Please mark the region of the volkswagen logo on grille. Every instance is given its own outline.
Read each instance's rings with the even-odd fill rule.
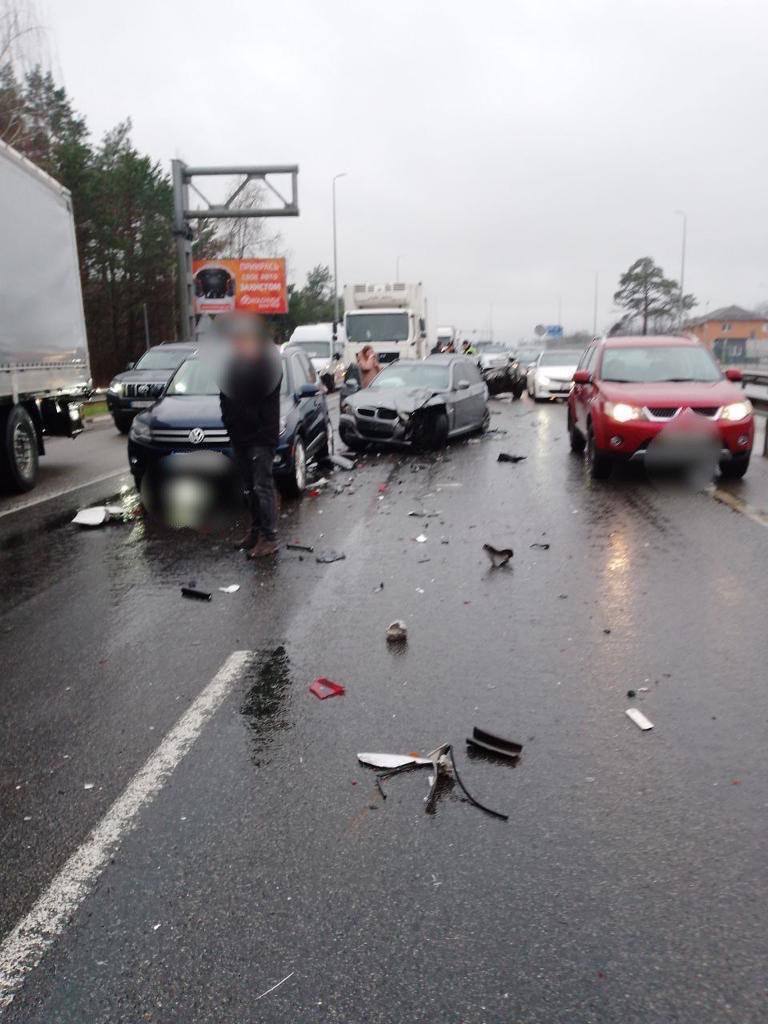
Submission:
[[[189,431],[188,438],[189,442],[193,444],[199,444],[203,442],[205,438],[205,433],[201,428],[197,427]]]

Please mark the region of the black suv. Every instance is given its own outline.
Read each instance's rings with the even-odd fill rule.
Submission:
[[[146,351],[135,364],[129,364],[125,372],[119,374],[112,380],[106,394],[107,404],[116,426],[121,433],[127,434],[136,414],[151,406],[158,400],[171,376],[184,360],[195,351],[196,346],[192,343],[166,342],[153,347]]]
[[[138,488],[147,471],[163,471],[163,460],[171,456],[178,467],[180,458],[192,463],[202,452],[214,453],[231,460],[233,455],[230,440],[221,418],[219,385],[214,367],[215,359],[207,359],[204,345],[200,345],[195,353],[182,364],[170,380],[164,395],[152,408],[136,417],[130,431],[128,449],[130,468]],[[329,456],[333,450],[333,430],[325,398],[311,363],[302,350],[286,350],[282,355],[283,373],[280,396],[280,434],[273,467],[276,482],[281,491],[288,496],[299,496],[307,485],[307,462]]]

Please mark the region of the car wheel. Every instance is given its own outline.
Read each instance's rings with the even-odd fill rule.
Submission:
[[[609,454],[597,448],[591,423],[588,428],[588,433],[586,445],[586,459],[589,472],[592,478],[600,480],[606,479],[610,476],[612,469],[612,459]]]
[[[750,459],[748,454],[746,457],[737,456],[731,461],[720,465],[720,473],[722,478],[726,480],[742,479],[748,470]]]
[[[34,487],[37,478],[39,454],[37,433],[33,422],[29,414],[22,405],[14,405],[6,417],[0,440],[0,478],[15,492],[26,492]]]
[[[294,443],[290,471],[288,475],[279,479],[278,484],[280,490],[286,497],[300,497],[306,488],[307,472],[307,459],[305,446],[301,437],[297,437]]]
[[[447,442],[449,429],[448,418],[446,411],[441,409],[439,410],[426,410],[420,417],[420,422],[412,435],[415,446],[424,450],[436,450],[445,446]]]
[[[569,437],[571,451],[577,454],[583,453],[585,446],[585,439],[575,426],[572,420],[570,408],[569,408],[567,417]]]
[[[122,415],[116,413],[112,416],[117,430],[122,434],[128,434],[132,424],[133,418],[132,416]]]
[[[482,420],[479,427],[479,432],[483,433],[487,431],[490,427],[490,420],[491,418],[489,410],[486,405],[483,416]]]

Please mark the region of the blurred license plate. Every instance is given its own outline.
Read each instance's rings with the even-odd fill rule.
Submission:
[[[149,407],[154,404],[154,400],[131,400],[131,408],[144,408]]]
[[[202,473],[206,475],[219,475],[228,471],[231,467],[230,460],[220,452],[207,451],[194,451],[190,452],[176,452],[166,455],[163,460],[166,467],[170,472],[183,474],[188,473]]]

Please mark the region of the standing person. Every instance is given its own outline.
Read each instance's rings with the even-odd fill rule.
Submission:
[[[367,387],[379,372],[381,368],[378,358],[372,346],[366,343],[357,355],[357,362],[360,369],[362,380],[362,387]]]
[[[465,340],[462,345],[462,353],[467,356],[477,355],[477,350],[473,344],[469,340]]]
[[[222,419],[230,437],[250,516],[250,528],[239,546],[247,549],[249,558],[265,557],[277,553],[277,502],[272,469],[279,433],[282,363],[279,351],[272,341],[269,327],[261,317],[238,315],[227,319],[223,328],[232,346],[231,357],[223,375],[220,397]]]

